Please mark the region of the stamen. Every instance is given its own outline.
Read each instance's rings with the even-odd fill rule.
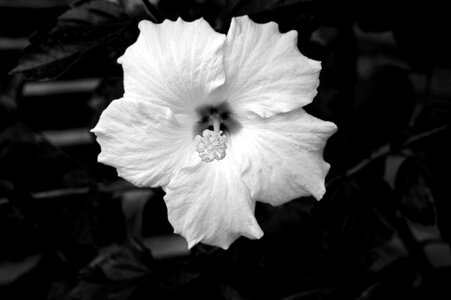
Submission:
[[[220,160],[224,158],[226,154],[227,145],[227,136],[223,135],[221,130],[220,132],[220,121],[218,116],[214,115],[211,119],[213,126],[214,131],[206,129],[203,131],[202,136],[198,135],[195,137],[196,143],[196,151],[198,152],[201,159],[206,162],[211,162],[216,159],[216,160]]]

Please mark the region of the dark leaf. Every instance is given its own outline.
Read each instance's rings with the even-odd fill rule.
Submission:
[[[124,238],[125,232],[122,213],[119,201],[112,201],[110,192],[99,193],[96,188],[96,183],[89,169],[62,151],[54,147],[42,137],[16,121],[11,117],[11,123],[0,131],[0,182],[7,182],[10,187],[2,196],[12,200],[0,210],[0,222],[5,230],[0,230],[1,239],[9,245],[2,246],[1,254],[9,256],[22,253],[24,249],[30,250],[44,246],[60,250],[75,265],[82,265],[92,258],[92,248],[119,241]]]
[[[293,9],[293,7],[298,7],[301,5],[313,4],[314,0],[266,0],[262,1],[254,0],[243,0],[239,1],[235,1],[233,9],[235,14],[242,15],[246,14],[251,15],[261,13],[267,11],[273,11],[277,9]]]
[[[450,34],[451,26],[446,7],[433,2],[420,3],[412,4],[409,9],[403,12],[396,21],[393,31],[395,38],[401,51],[403,52],[408,63],[416,70],[428,73],[436,66],[450,66],[451,62],[449,55],[451,50],[450,45],[447,40]]]
[[[40,255],[29,257],[20,263],[17,263],[24,266],[27,271],[19,276],[15,281],[8,285],[0,285],[0,298],[3,300],[28,299],[47,299],[48,287],[56,280],[60,280],[69,274],[68,270],[58,255],[52,252],[47,252]],[[10,276],[19,275],[13,273]]]
[[[120,3],[124,8],[126,12],[130,17],[138,19],[146,19],[150,18],[153,22],[157,22],[161,20],[161,16],[155,5],[156,1],[142,0],[114,0]]]
[[[2,247],[0,249],[0,254],[1,260],[19,261],[28,257],[37,252],[42,251],[43,243],[38,234],[35,224],[33,224],[32,220],[28,219],[22,210],[15,202],[14,187],[11,183],[0,180],[0,239],[2,243]],[[8,274],[13,275],[13,272],[10,273]]]
[[[66,298],[77,300],[101,299],[116,300],[128,299],[137,287],[147,275],[151,274],[151,268],[152,258],[149,251],[136,242],[130,241],[122,245],[112,245],[102,250],[100,254],[86,267],[80,271],[80,279],[73,288],[62,292],[67,294]]]
[[[365,31],[380,32],[391,30],[398,19],[402,18],[404,13],[405,7],[402,2],[398,2],[386,0],[374,0],[364,1],[353,0],[352,3],[353,12],[359,26]]]
[[[391,154],[386,157],[385,162],[384,179],[393,190],[395,189],[396,180],[399,170],[400,166],[403,164],[407,157],[400,155]]]
[[[286,32],[292,30],[296,30],[298,33],[298,45],[303,53],[306,54],[303,48],[304,44],[308,41],[312,33],[322,22],[323,18],[325,15],[323,10],[315,5],[315,1],[311,0],[300,0],[258,1],[251,1],[243,0],[241,4],[237,5],[235,9],[230,15],[229,17],[245,15],[249,15],[252,19],[258,23],[264,23],[274,21],[277,23],[281,32]]]
[[[419,291],[419,295],[420,295],[419,299],[429,299],[446,300],[451,298],[451,290],[449,284],[451,281],[451,269],[450,265],[445,267],[437,268],[424,280],[424,284],[420,287]]]
[[[427,173],[420,164],[412,159],[406,159],[399,168],[395,184],[395,188],[401,198],[400,206],[400,210],[409,220],[425,225],[433,225],[436,219],[435,206],[433,195],[426,175]]]
[[[331,299],[340,299],[342,295],[340,295],[338,291],[334,289],[328,288],[319,288],[315,289],[311,289],[296,293],[286,297],[280,300],[310,300]]]
[[[220,283],[221,294],[222,294],[225,300],[244,300],[249,299],[244,297],[238,292],[238,291],[231,286],[227,284],[223,283]]]
[[[363,300],[367,300],[390,299],[400,299],[406,297],[410,299],[416,299],[414,292],[410,287],[402,286],[397,283],[385,283],[377,282],[368,287],[366,290],[364,290],[358,299]]]
[[[38,80],[44,80],[58,77],[85,54],[89,51],[103,45],[107,45],[124,32],[129,22],[128,17],[120,6],[110,1],[98,0],[91,0],[76,3],[65,13],[59,17],[56,26],[49,32],[39,32],[30,38],[30,46],[26,47],[17,67],[10,72],[15,73],[22,73],[27,79]]]
[[[15,280],[35,267],[41,258],[42,254],[35,254],[31,255],[20,261],[15,262],[11,261],[3,262],[0,263],[0,286],[8,285]]]
[[[173,19],[181,17],[185,20],[193,20],[202,17],[207,20],[214,29],[223,33],[227,32],[232,17],[245,15],[249,15],[253,20],[262,23],[273,21],[277,22],[282,32],[296,29],[301,37],[309,36],[314,29],[319,25],[318,11],[318,7],[314,6],[314,0],[268,0],[264,1],[252,0],[222,0],[210,1],[188,0],[166,0],[158,2],[158,7],[161,12],[166,18]]]
[[[151,272],[151,266],[153,259],[148,249],[147,249],[133,240],[123,245],[119,246],[113,245],[103,250],[101,254],[92,262],[88,268],[82,271],[83,277],[89,281],[97,281],[102,280],[102,277],[109,280],[118,282],[142,278]],[[102,274],[100,278],[96,278],[97,274]]]
[[[393,65],[386,65],[377,67],[369,71],[368,79],[362,78],[356,88],[356,94],[355,109],[351,127],[355,135],[353,138],[356,143],[356,147],[366,148],[366,150],[373,149],[390,142],[396,141],[403,138],[402,133],[406,130],[414,108],[415,102],[415,96],[413,88],[408,76],[407,70]],[[383,115],[383,121],[380,120]]]
[[[144,208],[144,215],[142,227],[143,233],[142,231],[143,236],[151,237],[152,236],[158,236],[173,235],[174,230],[170,223],[169,223],[167,215],[168,215],[166,205],[163,199],[165,194],[165,192],[160,188],[158,189],[153,189],[153,195],[149,200]]]
[[[375,264],[372,251],[387,243],[392,238],[394,230],[392,225],[394,212],[393,197],[393,193],[383,181],[377,178],[372,174],[367,174],[360,172],[358,178],[345,179],[332,185],[328,186],[328,192],[325,196],[315,207],[313,211],[314,219],[317,223],[322,235],[318,276],[324,281],[339,285],[342,290],[354,290],[358,286],[362,287],[366,282],[367,271]]]
[[[174,20],[179,17],[185,20],[189,21],[194,20],[203,16],[207,21],[213,17],[217,14],[217,11],[211,11],[203,14],[201,8],[203,3],[197,3],[201,1],[191,0],[164,0],[162,1],[158,1],[158,9],[164,17],[169,19]],[[213,1],[205,1],[205,4],[211,3]]]
[[[143,216],[144,208],[149,199],[152,197],[153,193],[150,189],[137,189],[124,192],[122,196],[122,202],[121,200],[123,214],[124,214],[126,224],[126,228],[129,235],[136,238],[142,238],[143,228],[142,230],[143,222]]]
[[[418,139],[410,145],[409,150],[415,153],[421,153],[421,156],[416,155],[415,159],[420,159],[422,167],[426,172],[420,174],[426,175],[426,180],[428,187],[432,193],[435,206],[436,206],[436,213],[437,223],[442,237],[446,242],[451,243],[451,218],[449,218],[451,207],[451,203],[449,200],[451,197],[451,191],[450,187],[451,177],[450,173],[451,167],[451,150],[450,143],[447,142],[451,134],[449,126],[442,126],[443,122],[440,127],[426,132],[427,134],[418,136],[425,136],[421,139]],[[428,122],[422,123],[422,127],[429,125],[430,127],[429,117]]]
[[[357,21],[361,28],[367,31],[385,31],[392,30],[395,39],[405,59],[416,71],[429,72],[436,66],[449,66],[451,62],[448,55],[450,51],[450,47],[446,37],[450,34],[450,22],[447,13],[446,6],[433,2],[423,2],[411,3],[407,7],[404,2],[389,1],[385,0],[379,1],[369,0],[371,1],[352,1],[352,10]]]
[[[72,300],[127,299],[145,299],[149,297],[153,299],[187,299],[196,298],[195,293],[199,287],[196,283],[199,276],[198,272],[187,262],[173,260],[159,261],[154,260],[148,249],[136,240],[131,240],[121,245],[113,245],[105,249],[85,268],[81,272],[78,281],[73,289],[67,293]]]
[[[123,282],[112,284],[96,284],[88,282],[82,281],[69,293],[69,297],[63,299],[78,300],[122,300],[129,299],[130,295],[134,292],[138,284],[135,282]]]
[[[0,76],[0,119],[3,119],[1,110],[5,109],[9,111],[15,111],[17,108],[17,96],[23,85],[23,80],[18,76],[9,76],[3,80]],[[0,120],[0,128],[3,126]]]
[[[26,126],[18,122],[12,115],[5,112],[5,118],[2,120],[7,122],[6,126],[0,132],[0,178],[10,181],[22,192],[38,192],[56,189],[85,186],[93,183],[90,173],[85,166],[69,157],[63,152],[48,142],[42,135],[35,132]],[[2,114],[0,106],[0,116]]]
[[[124,94],[123,79],[122,75],[119,77],[110,77],[102,79],[102,80],[92,95],[92,96],[88,103],[89,107],[94,111],[94,118],[91,123],[92,128],[97,123],[103,110],[109,105],[112,100],[119,99]]]

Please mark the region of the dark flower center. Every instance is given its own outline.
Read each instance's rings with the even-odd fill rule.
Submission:
[[[220,121],[220,125],[219,130],[223,131],[226,135],[230,135],[238,131],[241,126],[240,125],[233,116],[232,112],[228,103],[224,102],[220,104],[215,106],[203,106],[197,109],[198,119],[196,126],[194,130],[196,135],[202,133],[206,129],[213,131],[214,129],[212,120],[215,119]]]

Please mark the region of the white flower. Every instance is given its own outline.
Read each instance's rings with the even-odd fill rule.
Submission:
[[[164,198],[168,211],[168,218],[175,231],[185,237],[190,247],[201,242],[227,249],[232,242],[242,235],[255,240],[264,235],[254,216],[255,200],[278,205],[298,197],[311,195],[320,200],[325,191],[324,180],[330,165],[323,160],[323,149],[328,138],[336,129],[335,124],[320,120],[306,113],[302,108],[314,98],[319,81],[320,63],[303,56],[297,48],[297,34],[294,30],[281,35],[276,23],[256,24],[245,16],[233,19],[227,36],[216,32],[202,19],[191,22],[166,20],[161,25],[142,20],[139,25],[140,35],[119,60],[124,70],[124,98],[113,101],[103,113],[97,125],[93,130],[101,147],[99,162],[114,166],[120,176],[140,187],[162,187],[166,193]]]

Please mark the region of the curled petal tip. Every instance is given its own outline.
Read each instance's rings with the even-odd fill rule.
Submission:
[[[188,248],[189,250],[193,248],[193,247],[199,243],[199,239],[188,240],[187,238],[186,242],[187,241]]]
[[[140,20],[138,24],[138,28],[141,29],[142,26],[145,26],[145,24],[152,23],[151,21],[147,20],[143,19],[145,20]]]
[[[250,228],[249,233],[250,234],[250,238],[255,239],[260,239],[264,234],[262,230],[259,225],[255,222]]]

